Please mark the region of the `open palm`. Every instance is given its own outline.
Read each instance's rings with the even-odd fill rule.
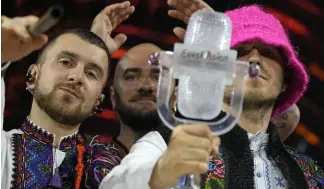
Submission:
[[[91,31],[93,32],[103,39],[107,46],[111,54],[118,50],[119,47],[123,45],[126,41],[127,38],[125,34],[120,34],[116,35],[113,39],[111,36],[112,31],[122,22],[128,18],[130,14],[134,13],[135,7],[131,6],[129,1],[125,1],[127,2],[113,4],[108,6],[99,13],[95,18],[93,22],[91,27]]]
[[[169,6],[170,6],[175,9],[168,11],[168,15],[173,18],[180,20],[187,24],[192,14],[199,10],[204,9],[214,11],[208,4],[201,0],[168,0],[167,2]],[[180,27],[176,27],[173,31],[178,38],[182,41],[184,40],[185,33],[185,29],[184,29]]]

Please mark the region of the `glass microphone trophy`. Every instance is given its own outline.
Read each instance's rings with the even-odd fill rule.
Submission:
[[[232,24],[229,18],[223,13],[204,10],[199,10],[190,17],[185,37],[184,43],[176,43],[174,46],[174,51],[161,51],[158,56],[158,62],[160,69],[160,74],[157,93],[157,107],[158,113],[161,119],[166,126],[172,129],[181,124],[200,123],[207,123],[214,135],[218,136],[229,132],[237,123],[241,113],[245,88],[245,80],[249,77],[255,77],[259,75],[260,71],[260,67],[256,64],[250,64],[246,62],[237,61],[237,51],[230,49]],[[181,177],[176,188],[191,189],[199,189],[200,187],[193,175]],[[170,99],[172,99],[174,92],[174,79],[179,81],[178,88],[177,109],[185,118],[176,117],[170,108]],[[225,92],[229,98],[229,108],[222,110]],[[223,116],[215,121],[210,121],[218,117],[222,112]]]

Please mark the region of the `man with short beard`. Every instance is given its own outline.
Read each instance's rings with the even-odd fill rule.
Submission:
[[[27,89],[32,93],[33,97],[31,112],[19,129],[15,129],[8,132],[1,131],[1,188],[80,188],[83,175],[84,161],[87,146],[82,136],[77,133],[82,121],[100,111],[103,98],[102,90],[105,86],[108,75],[108,71],[110,60],[110,53],[114,53],[126,40],[126,35],[120,34],[113,39],[110,35],[112,30],[134,12],[134,8],[128,1],[107,6],[95,19],[92,25],[91,31],[80,29],[65,30],[49,42],[41,52],[36,63],[30,66],[26,76]],[[26,27],[37,23],[38,17],[29,16],[27,17],[10,19],[4,18],[1,29],[8,34],[7,38],[1,40],[6,44],[5,50],[1,52],[3,61],[14,61],[18,60],[44,45],[47,41],[47,37],[43,35],[36,37],[30,37]]]
[[[155,67],[148,63],[149,56],[153,53],[161,51],[161,49],[152,44],[140,44],[130,49],[120,60],[117,64],[114,74],[114,78],[113,85],[110,89],[110,96],[114,111],[118,113],[119,117],[120,129],[119,136],[114,138],[109,138],[99,135],[94,137],[90,144],[91,149],[86,176],[86,188],[98,188],[104,176],[110,172],[114,166],[119,165],[124,156],[127,155],[133,144],[140,138],[149,132],[155,130],[161,123],[155,107],[157,87],[157,83],[159,75],[159,68]]]
[[[2,131],[1,157],[2,155],[2,188],[33,188],[54,187],[61,188],[62,184],[72,187],[74,171],[82,162],[77,162],[75,157],[82,156],[85,149],[82,138],[77,133],[80,123],[90,116],[96,113],[96,108],[101,102],[101,92],[105,85],[108,74],[107,70],[110,57],[109,51],[103,40],[92,32],[82,29],[73,29],[64,31],[51,41],[45,48],[40,55],[36,64],[31,65],[27,73],[26,79],[27,87],[33,95],[33,100],[30,114],[20,128],[12,130],[6,133]],[[75,188],[81,183],[76,182]],[[63,161],[65,157],[69,161]],[[83,176],[78,173],[78,177]]]

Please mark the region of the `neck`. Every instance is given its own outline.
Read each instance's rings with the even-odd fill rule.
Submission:
[[[255,134],[260,131],[266,133],[268,128],[269,123],[271,118],[272,108],[271,109],[257,110],[243,110],[239,121],[239,125],[249,133],[254,134]]]
[[[118,137],[118,139],[127,149],[129,151],[133,144],[142,136],[141,133],[135,132],[132,128],[125,124],[121,121],[120,122],[120,133]]]
[[[35,101],[33,101],[31,110],[30,115],[30,120],[38,126],[44,129],[48,132],[55,135],[54,142],[54,147],[58,147],[61,138],[65,136],[72,135],[78,131],[79,127],[80,124],[74,126],[61,124],[57,122],[51,118],[42,110],[39,107]]]
[[[249,106],[248,108],[243,106],[243,109],[240,118],[238,122],[239,126],[246,130],[248,133],[255,134],[260,131],[266,133],[268,128],[268,127],[271,117],[273,106],[266,105],[263,107],[259,107],[261,106],[255,107]],[[229,106],[226,104],[224,104],[223,108],[225,111],[229,110]]]

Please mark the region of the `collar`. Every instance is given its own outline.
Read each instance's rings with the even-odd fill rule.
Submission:
[[[25,121],[22,125],[20,129],[28,136],[41,143],[48,146],[53,147],[54,139],[55,139],[55,135],[50,133],[44,129],[40,127],[31,121],[29,117],[27,117]],[[59,150],[65,152],[70,150],[70,149],[75,147],[77,143],[78,134],[77,132],[72,135],[68,135],[61,138],[59,144]]]
[[[269,138],[269,134],[259,131],[254,135],[250,133],[248,133],[248,137],[250,141],[251,150],[254,151],[259,151],[265,149],[268,145]]]

